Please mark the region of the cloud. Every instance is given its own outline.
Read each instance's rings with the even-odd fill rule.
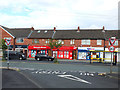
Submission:
[[[117,29],[117,23],[118,19],[117,15],[118,11],[117,9],[119,0],[35,0],[37,1],[33,0],[1,0],[0,3],[2,3],[0,6],[0,24],[5,25],[9,27],[29,27],[33,26],[36,28],[52,28],[55,26],[57,26],[57,28],[77,28],[77,26],[80,26],[82,28],[99,28],[103,26],[103,25],[108,29]]]

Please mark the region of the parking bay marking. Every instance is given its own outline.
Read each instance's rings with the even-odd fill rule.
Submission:
[[[82,79],[74,76],[72,75],[56,75],[60,77],[61,77],[72,80],[81,82],[89,84],[93,84],[92,83]]]

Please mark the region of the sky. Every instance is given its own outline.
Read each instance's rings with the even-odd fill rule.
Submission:
[[[103,26],[105,26],[105,29],[109,30],[118,29],[118,3],[120,0],[0,0],[0,25],[2,25],[11,28],[29,28],[33,26],[36,29],[53,29],[55,26],[57,30],[58,29],[75,29],[79,26],[82,29],[102,29]]]

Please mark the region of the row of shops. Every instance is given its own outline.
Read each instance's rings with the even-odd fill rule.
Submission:
[[[100,58],[103,59],[104,49],[104,47],[79,47],[65,46],[59,47],[61,48],[52,49],[48,46],[26,46],[20,45],[22,46],[16,46],[16,51],[21,51],[27,55],[25,56],[28,56],[30,58],[34,58],[37,53],[48,54],[50,56],[57,57],[59,59],[67,59],[71,60],[75,59],[80,60],[87,60]],[[105,48],[105,56],[104,60],[109,61],[111,60],[111,54],[108,49],[109,48]],[[119,51],[118,53],[118,48],[116,48],[116,49],[113,55],[115,55],[112,57],[117,56],[117,61],[118,59],[118,58],[120,55]],[[12,49],[12,46],[11,47]]]

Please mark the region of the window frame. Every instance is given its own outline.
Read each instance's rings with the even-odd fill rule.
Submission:
[[[91,40],[89,39],[83,39],[82,41],[81,39],[81,44],[84,45],[90,45],[91,44]]]
[[[25,38],[16,38],[16,43],[24,43],[24,39]],[[23,42],[21,42],[21,39],[22,39]]]

